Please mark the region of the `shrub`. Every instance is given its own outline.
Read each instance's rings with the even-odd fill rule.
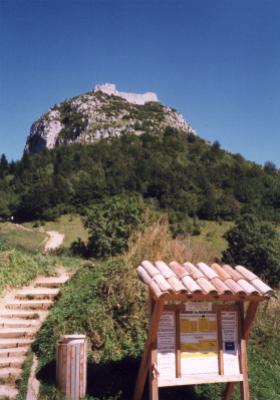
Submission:
[[[249,267],[258,274],[265,278],[269,284],[276,286],[279,282],[280,278],[280,236],[272,224],[265,222],[261,222],[254,216],[248,214],[240,218],[236,226],[229,230],[224,236],[228,242],[229,247],[223,254],[223,261],[231,263],[242,264]]]
[[[99,258],[119,254],[127,249],[127,242],[129,237],[135,228],[141,223],[144,206],[140,197],[132,195],[117,195],[112,197],[105,199],[103,203],[93,206],[87,211],[87,215],[85,219],[85,227],[89,230],[88,249],[89,253]]]

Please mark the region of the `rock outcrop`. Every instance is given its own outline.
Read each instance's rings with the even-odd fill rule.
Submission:
[[[96,85],[93,91],[87,93],[73,98],[56,105],[32,124],[25,148],[25,153],[32,154],[47,149],[51,149],[62,144],[80,143],[87,144],[91,143],[102,138],[115,137],[125,134],[133,134],[140,135],[144,133],[161,134],[167,127],[171,127],[189,134],[195,134],[195,132],[187,121],[183,117],[180,113],[173,109],[160,103],[155,93],[133,94],[135,93],[117,92],[115,84],[106,84],[102,85]]]

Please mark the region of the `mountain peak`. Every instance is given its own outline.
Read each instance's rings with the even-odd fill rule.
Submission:
[[[27,154],[37,153],[45,149],[51,149],[62,144],[70,144],[74,143],[89,144],[102,138],[115,137],[125,134],[132,134],[139,135],[146,133],[160,135],[168,126],[189,134],[196,134],[184,117],[174,109],[160,103],[156,94],[151,92],[141,94],[122,92],[117,91],[116,85],[111,83],[97,84],[92,91],[79,96],[74,97],[56,105],[32,124],[25,148]]]

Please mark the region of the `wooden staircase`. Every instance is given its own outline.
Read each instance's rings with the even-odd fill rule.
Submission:
[[[55,277],[39,277],[29,286],[21,289],[15,290],[5,296],[0,303],[0,399],[15,399],[18,393],[16,382],[20,377],[22,372],[22,366],[29,348],[34,340],[43,322],[46,318],[50,309],[59,293],[61,286],[70,278],[64,271]]]

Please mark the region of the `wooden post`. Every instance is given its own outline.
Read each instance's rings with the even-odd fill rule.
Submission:
[[[158,381],[157,358],[157,349],[156,340],[152,343],[151,347],[150,358],[149,379],[149,396],[150,400],[157,400],[159,399],[158,390],[158,384],[157,379]]]
[[[157,372],[157,339],[156,337],[151,345],[151,347],[149,365],[149,394],[150,400],[158,400],[158,393]],[[155,305],[155,301],[154,300],[151,291],[150,294],[150,309],[149,322],[151,326],[151,321]]]
[[[259,303],[257,302],[251,302],[249,305],[244,322],[243,329],[243,338],[246,340],[248,340],[250,333],[251,328],[256,314]]]
[[[247,345],[246,340],[244,337],[244,306],[243,302],[238,302],[240,312],[239,313],[239,320],[241,329],[240,348],[240,361],[241,371],[243,375],[243,380],[240,384],[240,392],[241,400],[248,400],[250,399],[249,388],[248,373],[247,358]]]
[[[247,311],[245,319],[244,316],[244,306],[243,302],[238,302],[239,308],[239,321],[240,343],[240,362],[241,372],[244,378],[243,382],[240,382],[241,400],[249,400],[250,396],[249,387],[248,375],[247,356],[247,341],[249,337],[251,328],[258,308],[259,302],[250,302]],[[223,400],[231,400],[236,382],[229,382],[227,385]]]
[[[61,391],[63,398],[74,400],[78,400],[86,395],[86,376],[87,362],[86,339],[86,335],[63,335],[60,339],[57,345],[57,366],[56,373],[57,381]]]
[[[176,378],[181,378],[181,353],[180,334],[180,312],[181,311],[177,310],[175,312],[175,319],[176,343],[176,359],[175,357],[176,363]]]
[[[226,387],[226,389],[223,400],[231,400],[232,398],[233,393],[235,385],[235,382],[229,382]]]
[[[146,379],[149,367],[149,362],[150,352],[153,344],[156,338],[161,315],[164,305],[164,301],[160,300],[155,303],[153,308],[152,317],[151,316],[150,326],[144,352],[141,362],[137,378],[134,394],[133,400],[141,400]]]
[[[224,375],[224,359],[223,352],[224,354],[223,348],[222,329],[221,316],[221,312],[220,309],[217,313],[217,327],[218,345],[218,359],[219,373],[220,375]]]

